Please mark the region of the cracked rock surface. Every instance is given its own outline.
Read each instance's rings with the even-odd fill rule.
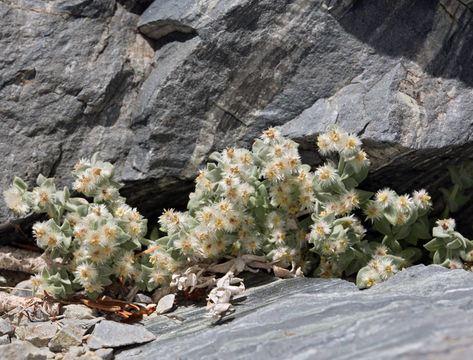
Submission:
[[[471,148],[473,109],[471,99],[473,88],[473,4],[464,0],[416,1],[360,0],[273,0],[183,1],[178,8],[175,1],[83,0],[0,0],[0,138],[1,170],[0,190],[6,190],[15,174],[32,184],[39,173],[58,178],[58,187],[71,183],[70,170],[78,159],[99,151],[104,159],[116,163],[118,179],[125,183],[124,195],[147,216],[154,216],[164,207],[184,205],[193,179],[212,151],[229,146],[247,146],[267,126],[287,124],[284,132],[301,143],[305,161],[314,164],[320,161],[313,150],[315,135],[333,122],[361,135],[375,166],[368,188],[390,185],[399,191],[412,190],[412,186],[429,186],[445,178],[444,165],[456,161]],[[0,206],[0,225],[8,220],[7,210]],[[0,226],[3,237],[12,226]]]
[[[472,324],[473,309],[471,305],[473,274],[462,270],[450,270],[434,265],[417,265],[395,275],[387,281],[361,292],[351,283],[338,279],[324,279],[302,278],[275,281],[254,287],[245,292],[245,299],[235,306],[236,312],[220,325],[210,323],[207,319],[201,318],[206,308],[193,306],[181,308],[172,313],[173,317],[156,317],[147,321],[147,328],[157,336],[156,340],[136,348],[118,352],[114,359],[173,359],[177,358],[196,359],[352,359],[455,359],[468,357],[473,349]]]

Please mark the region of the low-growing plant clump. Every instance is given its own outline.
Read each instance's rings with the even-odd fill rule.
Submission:
[[[74,167],[72,189],[79,195],[72,197],[68,187],[57,191],[53,180],[39,175],[36,186],[30,191],[21,179],[15,177],[12,187],[4,193],[6,204],[19,215],[25,215],[31,211],[47,214],[50,219],[33,225],[33,233],[37,244],[52,258],[60,258],[63,262],[55,268],[44,270],[33,279],[36,295],[46,293],[65,299],[84,289],[88,297],[95,299],[115,280],[125,285],[136,285],[142,290],[155,291],[155,300],[166,293],[184,290],[190,293],[198,288],[208,289],[209,316],[218,318],[229,309],[231,298],[245,289],[241,278],[234,277],[243,271],[272,270],[278,276],[356,277],[358,288],[369,288],[419,260],[423,254],[421,245],[430,252],[434,263],[453,268],[467,268],[465,263],[473,260],[473,243],[455,231],[455,221],[451,219],[438,220],[432,234],[427,215],[431,207],[431,198],[425,190],[400,195],[388,188],[372,193],[357,188],[368,174],[370,162],[357,137],[334,125],[328,132],[319,136],[317,142],[320,154],[327,157],[327,162],[312,171],[310,166],[301,163],[297,143],[282,136],[279,128],[269,128],[253,144],[252,149],[230,148],[211,155],[211,162],[197,175],[195,191],[190,194],[187,211],[166,210],[159,218],[160,236],[156,228],[147,239],[147,220],[118,193],[122,185],[115,181],[113,165],[94,156],[89,160],[80,160]]]

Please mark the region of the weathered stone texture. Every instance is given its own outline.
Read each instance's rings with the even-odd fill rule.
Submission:
[[[114,357],[118,360],[187,358],[192,359],[355,359],[457,359],[473,350],[471,317],[473,313],[471,303],[473,274],[462,270],[448,270],[436,265],[427,266],[417,265],[397,274],[384,283],[376,285],[369,290],[359,291],[353,284],[337,279],[315,279],[303,278],[277,281],[250,289],[245,294],[245,298],[235,306],[236,312],[220,325],[214,324],[202,318],[205,307],[180,307],[167,318],[159,317],[148,321],[147,327],[158,336],[156,340],[138,348],[122,351]]]
[[[317,0],[247,0],[178,2],[168,0],[131,2],[126,0],[118,1],[56,0],[45,2],[29,0],[0,1],[0,46],[0,152],[2,156],[0,189],[4,190],[16,174],[32,183],[38,173],[56,177],[60,186],[71,182],[69,171],[76,160],[99,150],[105,159],[116,163],[118,177],[126,184],[124,194],[147,215],[155,215],[161,207],[183,205],[197,171],[206,161],[210,152],[232,145],[248,146],[264,127],[286,124],[285,133],[301,142],[305,160],[311,163],[319,161],[313,150],[315,135],[334,122],[362,135],[375,166],[368,188],[391,184],[401,192],[413,186],[433,184],[446,163],[456,160],[471,148],[473,106],[471,101],[473,88],[473,14],[471,2],[455,0],[427,1]],[[7,210],[1,207],[0,221],[7,221]],[[392,168],[400,170],[392,176]]]

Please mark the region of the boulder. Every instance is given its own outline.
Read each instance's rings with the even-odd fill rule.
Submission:
[[[162,208],[184,206],[195,176],[212,151],[231,146],[249,146],[265,127],[286,124],[285,133],[301,143],[305,160],[314,165],[320,161],[313,149],[315,136],[329,124],[337,123],[361,135],[375,165],[368,188],[390,185],[400,192],[412,186],[436,186],[445,179],[445,164],[460,160],[471,148],[473,106],[470,101],[473,85],[472,60],[473,15],[471,1],[447,0],[438,1],[334,0],[304,1],[245,0],[182,2],[166,0],[130,2],[122,1],[51,0],[46,3],[29,0],[0,2],[1,28],[0,81],[0,169],[4,175],[0,180],[0,190],[6,190],[15,174],[32,184],[38,173],[56,177],[60,186],[71,183],[70,169],[78,159],[99,151],[104,159],[116,163],[118,180],[125,182],[124,194],[152,221]],[[14,226],[7,223],[10,213],[0,206],[0,233],[11,240]]]
[[[299,278],[284,280],[277,280],[248,289],[243,299],[236,299],[235,313],[219,322],[210,322],[202,317],[206,309],[193,306],[181,307],[166,317],[151,318],[146,325],[158,337],[155,341],[133,349],[123,350],[115,354],[115,360],[131,360],[155,358],[164,359],[184,358],[267,359],[307,358],[328,359],[360,358],[367,359],[456,359],[467,356],[473,349],[471,317],[473,313],[471,303],[473,274],[462,270],[449,270],[436,265],[417,265],[400,272],[385,282],[366,290],[360,291],[351,283],[338,279]]]

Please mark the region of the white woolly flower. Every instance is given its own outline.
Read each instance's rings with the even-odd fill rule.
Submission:
[[[193,242],[191,237],[187,236],[178,239],[174,241],[174,246],[179,249],[185,255],[191,255],[194,251],[195,243]]]
[[[397,209],[404,212],[408,210],[412,207],[414,203],[409,195],[405,194],[398,197],[395,205]]]
[[[78,282],[85,288],[86,288],[96,281],[98,277],[98,272],[96,266],[93,264],[87,263],[83,263],[79,265],[78,265],[75,271],[74,270],[74,274]]]
[[[281,138],[281,133],[279,129],[277,128],[270,127],[269,129],[264,131],[262,136],[261,137],[261,138],[265,144],[268,144]]]
[[[448,265],[450,269],[463,269],[464,267],[463,263],[460,260],[456,259],[454,260],[449,260],[449,265]]]
[[[378,283],[382,282],[382,280],[380,274],[378,270],[374,268],[373,268],[368,271],[364,273],[363,272],[362,280],[367,288],[369,288]]]
[[[92,284],[87,284],[84,288],[87,293],[99,293],[99,294],[103,292],[103,285],[100,283],[90,283]]]
[[[381,219],[383,215],[383,208],[381,204],[380,204],[376,201],[369,201],[367,205],[364,209],[364,213],[369,220],[371,220],[372,223],[377,220]]]
[[[284,172],[280,171],[280,166],[274,161],[272,161],[267,163],[263,170],[262,176],[263,174],[263,176],[271,181],[276,182],[284,179]]]
[[[17,188],[12,186],[4,192],[4,199],[7,207],[11,209],[16,213],[20,215],[24,215],[28,213],[30,209],[29,205],[23,200],[22,194]]]
[[[337,169],[336,169],[332,166],[328,164],[325,164],[325,165],[318,167],[315,173],[316,177],[322,185],[327,186],[329,186],[338,181],[339,177]]]
[[[72,185],[75,190],[88,196],[89,195],[96,189],[97,181],[97,177],[93,172],[91,168],[89,168],[82,172],[81,172],[77,179],[74,181],[73,185]]]
[[[333,147],[337,149],[337,151],[341,151],[343,148],[343,138],[347,135],[343,130],[336,128],[327,133],[327,135],[331,142]]]
[[[175,209],[167,209],[169,210],[165,210],[159,218],[159,222],[162,227],[167,231],[172,233],[176,231],[180,228],[182,220],[182,213],[174,210]]]
[[[251,235],[241,239],[242,247],[245,252],[245,253],[254,254],[258,252],[261,249],[262,245],[262,241],[261,237]]]
[[[44,249],[48,248],[52,249],[54,248],[61,247],[66,239],[63,234],[52,229],[47,225],[43,223],[36,223],[33,229],[34,234],[37,240],[38,246]]]
[[[388,251],[387,247],[383,245],[379,245],[375,250],[375,256],[379,256],[380,257],[386,255]]]
[[[54,294],[49,284],[48,284],[46,279],[39,274],[34,276],[31,279],[31,284],[33,288],[33,292],[35,296],[40,296],[45,295],[45,293],[49,294],[50,295],[54,295]]]
[[[133,264],[134,264],[135,258],[133,252],[129,251],[123,254],[120,258],[115,260],[115,264],[114,273],[119,277],[127,278],[131,278],[135,273],[135,268]]]
[[[392,263],[392,260],[383,257],[379,260],[378,264],[379,270],[378,269],[381,278],[383,281],[387,279],[398,271],[398,270],[397,266]]]
[[[319,220],[312,225],[311,238],[316,239],[318,240],[323,238],[331,232],[331,224],[330,224],[323,220]]]
[[[395,201],[397,197],[396,193],[388,188],[384,188],[384,189],[378,191],[375,196],[376,202],[384,209],[393,204]]]
[[[43,206],[47,204],[49,202],[53,200],[53,196],[54,196],[52,188],[44,186],[39,186],[41,187],[35,187],[32,192],[34,197],[35,204],[39,206]]]
[[[455,220],[452,218],[448,218],[450,219],[445,219],[437,220],[436,223],[439,226],[445,231],[452,231],[455,229],[456,223],[455,225]]]
[[[98,202],[114,200],[118,198],[119,197],[119,193],[118,189],[112,186],[107,186],[109,187],[104,187],[97,189],[97,194],[95,197],[95,201]]]
[[[364,169],[370,165],[370,162],[366,153],[362,150],[358,150],[350,159],[350,163],[356,172],[358,172],[363,169]]]
[[[51,231],[47,223],[48,222],[36,222],[33,226],[33,234],[36,239],[38,242],[42,242],[44,238],[46,238]]]
[[[422,190],[416,191],[413,192],[413,200],[416,206],[420,209],[424,210],[429,208],[432,206],[431,199],[430,195],[423,189]]]
[[[350,211],[359,207],[360,203],[359,194],[354,190],[350,190],[342,196],[342,201],[346,202],[345,203],[346,208]]]
[[[89,167],[91,165],[88,159],[82,158],[74,165],[75,172],[76,171],[82,167]]]
[[[322,134],[317,137],[317,144],[319,151],[320,154],[324,156],[329,154],[331,152],[337,151],[337,149],[336,145],[327,134]]]
[[[357,153],[358,152],[361,145],[361,141],[356,135],[352,134],[347,134],[343,136],[342,136],[340,141],[341,153],[346,156],[351,156]]]

